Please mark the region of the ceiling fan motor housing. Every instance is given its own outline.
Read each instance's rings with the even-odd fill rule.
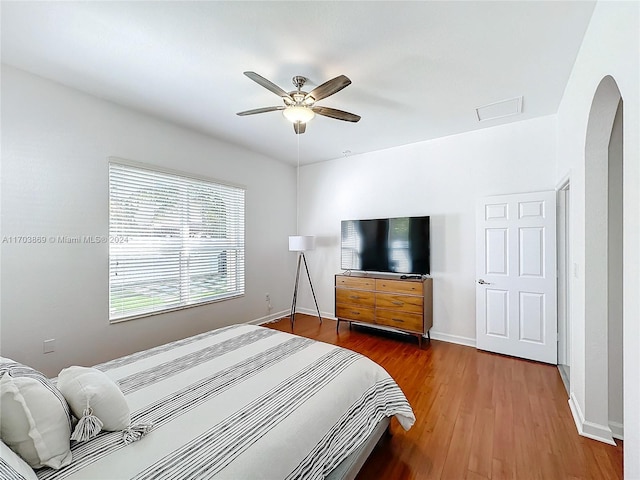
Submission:
[[[305,76],[293,76],[292,81],[293,85],[298,89],[293,91],[289,92],[289,96],[295,101],[292,103],[290,98],[284,97],[283,98],[285,105],[290,106],[295,105],[307,107],[311,106],[315,103],[315,99],[307,94],[309,93],[301,90],[301,89],[308,80]]]
[[[308,79],[306,77],[302,76],[293,76],[292,81],[293,85],[299,90],[304,86]]]

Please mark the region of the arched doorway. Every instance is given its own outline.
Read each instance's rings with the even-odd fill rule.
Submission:
[[[623,102],[617,84],[611,76],[606,76],[600,83],[595,93],[589,116],[585,147],[585,324],[584,332],[585,376],[583,435],[614,444],[613,435],[622,438],[622,273],[623,265],[622,250],[623,159],[622,142]]]

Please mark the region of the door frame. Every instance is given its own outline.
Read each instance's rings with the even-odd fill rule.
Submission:
[[[557,316],[558,332],[558,368],[568,395],[570,394],[571,339],[571,274],[572,268],[571,245],[571,216],[570,173],[559,182],[556,188],[557,196],[557,304],[558,312]]]

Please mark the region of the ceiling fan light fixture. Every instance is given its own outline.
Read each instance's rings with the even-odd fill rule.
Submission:
[[[289,106],[283,110],[283,114],[287,120],[293,123],[306,123],[315,117],[315,113],[310,108],[302,106]]]

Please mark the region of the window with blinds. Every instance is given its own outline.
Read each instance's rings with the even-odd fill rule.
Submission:
[[[109,161],[109,235],[109,289],[110,321],[117,321],[244,295],[244,189],[175,173],[169,173],[142,166]]]

